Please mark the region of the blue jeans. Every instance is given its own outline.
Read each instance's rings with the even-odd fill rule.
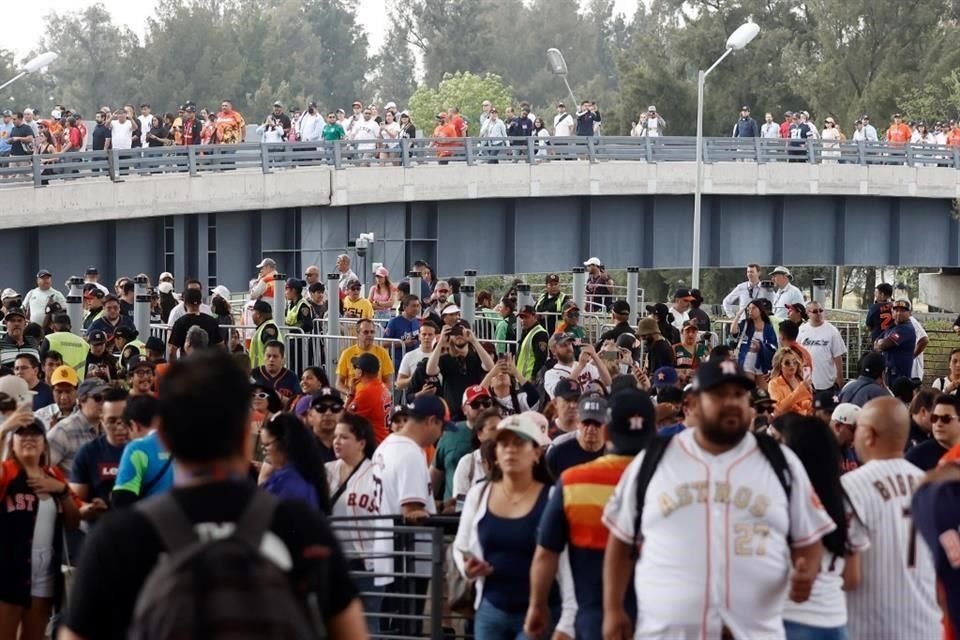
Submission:
[[[528,640],[528,636],[523,633],[523,625],[526,613],[508,613],[492,605],[487,599],[483,599],[474,617],[474,640]]]
[[[784,626],[787,640],[847,640],[848,636],[847,632],[846,625],[831,628],[817,627],[784,620]]]
[[[359,593],[364,611],[368,629],[371,634],[378,634],[380,631],[380,621],[381,607],[384,596],[385,587],[374,585],[374,577],[354,577],[354,583]]]

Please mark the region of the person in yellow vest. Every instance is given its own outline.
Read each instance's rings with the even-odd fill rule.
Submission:
[[[125,368],[132,357],[139,356],[146,358],[145,343],[138,339],[139,332],[136,328],[124,325],[117,328],[114,333],[114,343],[115,351],[120,353],[120,362],[121,368]]]
[[[302,291],[306,284],[305,282],[296,278],[289,278],[285,284],[285,298],[287,302],[286,306],[285,321],[286,326],[291,327],[298,327],[305,333],[312,333],[313,319],[311,307],[309,301],[302,296]]]
[[[254,370],[265,363],[265,350],[266,344],[272,341],[282,341],[279,325],[273,320],[273,311],[271,306],[266,300],[260,299],[255,302],[252,309],[252,319],[256,327],[250,344],[249,355],[251,366]]]
[[[84,286],[83,299],[84,308],[83,327],[85,331],[90,327],[92,323],[103,315],[103,303],[106,293],[94,283],[89,283]]]
[[[71,332],[71,321],[68,314],[59,314],[54,317],[51,327],[54,331],[47,335],[40,347],[41,360],[45,359],[46,353],[53,351],[60,353],[63,359],[64,365],[68,366],[75,371],[80,381],[84,380],[86,370],[87,356],[89,352],[89,344],[81,337]]]
[[[527,305],[522,308],[518,314],[521,323],[522,331],[520,338],[520,348],[516,363],[517,369],[526,380],[535,380],[539,371],[543,366],[547,358],[549,335],[547,331],[540,323],[535,307]]]

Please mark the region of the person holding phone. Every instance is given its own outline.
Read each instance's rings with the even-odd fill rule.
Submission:
[[[504,415],[518,414],[527,411],[536,406],[540,398],[535,385],[530,381],[524,378],[517,369],[512,353],[498,354],[497,363],[487,374],[481,384],[489,393],[495,404]]]
[[[772,377],[768,386],[768,392],[771,399],[777,404],[774,413],[774,417],[789,413],[795,413],[807,416],[812,415],[813,401],[813,384],[812,371],[808,368],[803,368],[800,358],[793,350],[785,347],[778,350],[773,359]]]

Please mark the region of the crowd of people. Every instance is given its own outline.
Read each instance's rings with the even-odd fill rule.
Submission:
[[[152,284],[151,316],[166,339],[136,331],[133,279],[123,276],[108,289],[94,266],[85,271],[82,327],[73,327],[65,298],[46,269],[24,296],[9,288],[1,292],[4,334],[0,342],[0,566],[9,577],[0,589],[0,638],[43,639],[50,624],[61,639],[219,637],[243,626],[256,637],[317,637],[356,638],[413,630],[402,598],[444,588],[451,608],[469,618],[466,631],[477,638],[826,638],[933,639],[949,633],[960,610],[956,531],[960,482],[960,347],[950,353],[949,370],[923,386],[926,336],[906,300],[882,282],[865,319],[874,341],[845,378],[847,346],[819,300],[806,298],[785,266],[764,271],[755,263],[721,304],[731,339],[719,342],[698,290],[677,289],[670,304],[650,304],[636,324],[599,257],[588,259],[585,299],[610,318],[602,334],[589,336],[558,274],[548,274],[532,305],[511,289],[500,297],[481,290],[473,323],[463,320],[456,288],[419,260],[420,290],[380,269],[368,291],[343,254],[328,292],[315,265],[282,282],[271,258],[258,263],[241,312],[233,312],[231,291],[187,279],[177,294],[173,274],[165,272]],[[444,585],[431,584],[430,562],[413,561],[412,593],[397,594],[393,566],[402,542],[381,532],[396,521],[428,527],[435,513],[459,518]],[[328,372],[320,349],[288,353],[285,335],[294,327],[308,332],[338,303],[351,344]],[[499,341],[480,339],[478,326],[494,322]],[[328,517],[363,520],[331,529]],[[284,309],[272,306],[282,286]]]

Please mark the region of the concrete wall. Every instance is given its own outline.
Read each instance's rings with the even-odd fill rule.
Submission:
[[[65,224],[78,221],[130,219],[179,214],[394,203],[592,196],[689,195],[694,191],[695,165],[688,162],[647,163],[623,161],[595,163],[559,161],[534,165],[524,163],[468,166],[462,164],[417,166],[410,169],[398,167],[357,167],[338,171],[327,167],[308,167],[263,173],[258,169],[240,169],[231,172],[205,173],[192,178],[185,174],[130,177],[116,184],[105,178],[93,178],[35,188],[31,186],[4,188],[0,206],[0,229]],[[812,196],[837,195],[906,198],[952,199],[960,196],[960,171],[945,168],[896,166],[787,163],[758,164],[745,162],[706,164],[703,187],[706,194],[748,196]]]

